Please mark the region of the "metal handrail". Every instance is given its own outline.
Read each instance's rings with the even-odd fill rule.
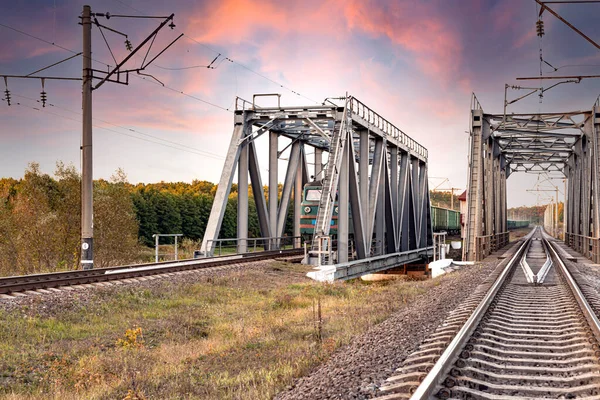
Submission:
[[[284,249],[287,244],[293,246],[297,244],[297,248],[302,248],[302,236],[283,236],[281,237],[270,237],[248,238],[228,238],[209,240],[207,242],[207,250],[204,255],[205,257],[209,257],[214,251],[218,249],[218,254],[221,255],[223,248],[230,248],[234,247],[238,248],[239,244],[245,242],[247,250],[252,247],[253,251],[246,251],[246,253],[251,252],[257,252],[257,246],[267,246],[270,248]],[[230,242],[230,245],[222,246],[226,242]],[[249,245],[251,242],[253,245]]]
[[[426,148],[417,142],[397,127],[354,97],[350,95],[348,104],[351,112],[359,116],[388,135],[399,141],[402,144],[406,146],[411,150],[424,157],[427,158],[428,152]]]

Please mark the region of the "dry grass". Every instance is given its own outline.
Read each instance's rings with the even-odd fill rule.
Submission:
[[[509,231],[509,241],[516,241],[530,233],[532,228],[519,228],[521,229],[517,229]]]
[[[253,270],[216,278],[206,282],[176,286],[166,283],[152,290],[139,288],[99,293],[86,307],[72,307],[56,316],[45,316],[27,311],[0,315],[0,397],[10,399],[193,399],[268,399],[330,356],[335,349],[347,343],[433,285],[436,281],[411,281],[401,280],[373,283],[358,281],[322,285],[304,278],[305,266],[274,262],[265,270]]]

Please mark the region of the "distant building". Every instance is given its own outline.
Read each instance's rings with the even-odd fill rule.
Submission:
[[[465,190],[458,198],[460,205],[460,214],[461,234],[461,238],[464,239],[466,234],[465,229],[466,218],[467,210],[467,191]]]

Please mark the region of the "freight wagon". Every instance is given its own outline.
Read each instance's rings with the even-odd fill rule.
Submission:
[[[313,235],[322,188],[321,182],[318,181],[305,184],[303,194],[301,206],[300,231],[302,235]],[[451,234],[459,234],[461,229],[460,220],[460,212],[444,208],[432,206],[431,208],[432,228],[434,232],[446,231]],[[338,205],[336,198],[331,222],[330,235],[334,236],[337,235]],[[350,222],[350,233],[352,233],[352,225]]]
[[[529,227],[530,221],[524,220],[507,220],[507,229],[509,230],[514,229],[525,228]]]
[[[460,221],[460,212],[453,210],[440,207],[431,206],[432,224],[432,228],[434,232],[438,232],[445,231],[451,234],[456,234],[460,233],[461,228]]]

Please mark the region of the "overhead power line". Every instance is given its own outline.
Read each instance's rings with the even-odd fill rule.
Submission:
[[[73,54],[78,54],[78,52],[72,50],[60,45],[49,41],[16,28],[0,23],[0,27],[1,26],[19,33],[42,42],[56,47],[63,50],[67,51]],[[197,101],[220,109],[226,111],[231,112],[228,108],[223,107],[209,101],[202,99],[198,97],[184,92],[178,89],[172,88],[165,85],[161,83],[158,83],[162,86],[174,92]],[[106,66],[111,67],[112,65],[103,61],[91,58],[92,61],[99,63]],[[145,74],[140,74],[138,75],[132,75],[144,80],[156,83],[140,76]],[[80,78],[76,78],[74,79],[80,80]]]
[[[177,150],[184,151],[189,153],[221,160],[226,158],[218,154],[209,152],[189,146],[189,145],[165,139],[131,128],[120,125],[98,118],[94,117],[93,120],[144,136],[164,142],[163,143],[136,136],[128,133],[118,131],[95,124],[94,127],[125,136],[152,143]],[[81,119],[77,119],[53,112],[46,109],[35,107],[25,104],[19,102],[15,103],[14,104],[37,111],[43,111],[60,118],[76,122],[81,123]],[[47,103],[48,106],[63,110],[78,116],[81,117],[82,113],[51,103]],[[41,101],[27,96],[12,93],[12,95],[18,97],[34,102],[39,103]],[[6,101],[6,99],[1,100]]]
[[[298,96],[315,103],[320,104],[320,102],[310,98],[279,82],[274,80],[263,74],[229,57],[223,56],[222,61],[228,61],[237,65],[274,84]],[[197,44],[219,55],[214,59],[212,63],[207,66],[198,65],[178,68],[171,68],[155,65],[156,67],[167,70],[181,70],[199,68],[206,67],[204,68],[209,68],[222,53],[210,46],[197,40],[180,30],[184,37]],[[120,0],[114,0],[119,3],[139,13],[142,13],[142,11]]]

